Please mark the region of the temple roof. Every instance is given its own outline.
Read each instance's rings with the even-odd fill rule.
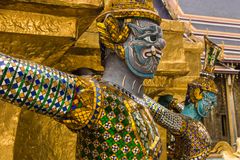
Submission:
[[[191,23],[195,29],[195,35],[201,35],[207,33],[203,31],[208,30],[209,36],[214,43],[221,44],[223,40],[226,47],[225,50],[226,50],[225,55],[232,55],[230,54],[236,55],[236,54],[240,56],[240,9],[239,11],[240,1],[238,0],[232,0],[228,2],[221,0],[210,0],[212,1],[206,0],[197,1],[185,0],[179,0],[179,6],[181,7],[183,14],[179,18],[183,21],[187,21],[191,20]],[[235,46],[235,49],[229,48],[231,46]]]
[[[207,16],[218,17],[222,18],[239,19],[240,17],[240,9],[239,11],[240,1],[238,0],[232,0],[230,1],[222,0],[183,0],[178,0],[180,6],[185,14],[189,14]]]
[[[238,0],[232,0],[228,2],[221,0],[161,0],[156,0],[163,2],[168,12],[172,19],[176,19],[180,21],[186,22],[190,24],[191,33],[200,38],[203,38],[204,35],[208,35],[208,38],[217,44],[224,47],[224,56],[223,63],[227,64],[228,63],[232,63],[239,67],[240,63],[240,9],[239,11],[240,1]],[[223,70],[224,66],[218,67],[219,71]],[[225,70],[233,71],[228,68]]]

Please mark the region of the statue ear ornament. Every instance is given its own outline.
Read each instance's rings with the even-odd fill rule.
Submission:
[[[102,43],[106,46],[105,47],[110,49],[113,51],[115,51],[120,58],[123,59],[125,58],[125,52],[122,43],[126,41],[130,33],[130,29],[124,20],[122,27],[121,26],[118,19],[116,19],[113,15],[109,14],[108,14],[104,20],[103,22],[97,22],[98,32],[99,30],[100,35],[99,35],[101,43]]]
[[[202,92],[200,88],[195,88],[191,90],[190,91],[190,100],[194,103],[195,103],[202,99],[203,97]]]

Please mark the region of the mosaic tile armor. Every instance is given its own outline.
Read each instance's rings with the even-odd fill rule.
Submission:
[[[0,94],[2,99],[41,114],[47,115],[66,125],[70,129],[80,135],[79,143],[81,144],[79,150],[81,157],[78,159],[158,159],[161,154],[161,147],[160,136],[154,120],[161,125],[166,128],[173,134],[181,137],[182,145],[181,151],[183,159],[201,159],[207,156],[210,146],[210,138],[207,133],[205,127],[199,122],[185,117],[179,114],[173,113],[146,96],[142,99],[136,99],[123,89],[115,87],[109,83],[100,81],[102,79],[87,76],[77,77],[73,75],[64,73],[53,69],[30,62],[13,58],[0,53],[0,67],[1,71],[0,84]]]
[[[114,88],[91,77],[78,77],[26,61],[17,59],[1,54],[0,57],[0,64],[1,72],[0,89],[1,99],[5,100],[38,113],[50,116],[54,118],[58,121],[64,124],[73,131],[81,135],[81,139],[79,143],[81,143],[80,151],[82,159],[140,159],[159,158],[161,154],[161,148],[160,137],[157,129],[150,115],[146,109],[142,109],[138,104]]]
[[[180,142],[179,149],[179,159],[187,160],[192,159],[196,160],[201,159],[205,159],[208,154],[210,146],[210,138],[204,126],[199,122],[168,110],[147,96],[143,96],[143,80],[147,78],[153,78],[155,72],[162,56],[162,50],[165,45],[162,35],[162,31],[159,25],[161,19],[158,14],[154,9],[152,0],[113,0],[110,4],[105,6],[104,11],[97,19],[97,26],[99,33],[102,63],[105,67],[105,71],[103,79],[89,76],[77,76],[58,71],[45,66],[22,60],[13,58],[0,53],[0,97],[1,99],[44,115],[52,117],[59,122],[64,124],[71,130],[79,135],[78,143],[80,144],[78,150],[79,159],[105,159],[109,160],[146,159],[159,159],[161,155],[161,147],[160,136],[157,128],[155,122],[164,127],[174,135],[179,137]],[[119,76],[119,73],[127,74]],[[125,81],[129,84],[125,87]],[[133,89],[130,92],[125,89]],[[119,65],[118,69],[115,65]],[[116,73],[113,77],[113,72]]]
[[[73,101],[73,96],[75,84],[75,76],[64,73],[50,68],[45,66],[35,64],[35,63],[13,58],[3,54],[0,54],[0,97],[5,100],[9,102],[17,105],[20,107],[25,107],[38,113],[43,114],[50,116],[60,117],[70,111],[70,107]]]
[[[156,127],[156,126],[152,120],[149,112],[145,109],[140,106],[118,90],[109,85],[103,83],[101,86],[102,97],[101,95],[102,102],[101,104],[102,106],[97,115],[92,117],[92,120],[95,120],[95,123],[89,123],[84,127],[80,130],[76,130],[76,128],[68,125],[67,125],[71,130],[75,131],[80,134],[79,142],[81,145],[80,149],[81,157],[84,159],[121,159],[125,160],[130,159],[159,159],[161,152],[161,147],[160,136]],[[93,113],[96,114],[96,109]]]
[[[193,119],[181,114],[175,113],[174,112],[169,110],[147,97],[146,96],[146,101],[153,116],[155,121],[159,124],[165,128],[173,135],[177,137],[176,140],[177,140],[176,144],[175,155],[176,159],[191,160],[199,160],[206,159],[211,149],[211,139],[205,127],[200,121]]]

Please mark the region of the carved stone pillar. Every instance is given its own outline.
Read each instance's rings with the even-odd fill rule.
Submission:
[[[209,116],[204,118],[204,124],[207,129],[209,133],[211,138],[212,138],[213,144],[215,144],[220,141],[230,141],[229,128],[227,114],[227,106],[226,89],[226,85],[225,78],[220,75],[216,77],[214,81],[218,87],[218,92],[219,90],[217,97],[217,106],[212,110],[210,115]]]
[[[227,75],[226,78],[226,96],[227,100],[228,116],[229,123],[230,135],[230,143],[232,146],[235,142],[236,144],[237,135],[237,131],[236,118],[235,107],[234,100],[233,89],[235,76],[233,75]]]
[[[240,118],[240,80],[238,76],[237,77],[234,84],[234,95],[236,110],[237,127],[238,133],[238,137],[240,137],[240,120],[239,122]]]

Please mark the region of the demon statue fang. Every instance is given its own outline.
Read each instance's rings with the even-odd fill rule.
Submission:
[[[206,159],[211,148],[211,141],[207,131],[201,122],[188,117],[182,114],[175,113],[167,109],[150,98],[144,95],[143,80],[147,78],[152,78],[162,57],[162,50],[165,46],[165,42],[162,37],[162,31],[159,25],[161,21],[159,16],[155,11],[151,0],[115,0],[105,7],[104,11],[97,19],[100,40],[102,64],[106,67],[102,77],[90,76],[77,76],[61,72],[54,69],[27,61],[13,58],[3,54],[0,55],[0,95],[1,99],[41,114],[47,115],[64,124],[71,130],[79,135],[80,155],[79,159],[119,159],[123,160],[132,159],[158,159],[161,155],[161,147],[160,136],[155,122],[164,127],[174,135],[181,137],[181,154],[177,159]],[[200,102],[203,98],[212,101],[212,93],[203,94],[206,98],[199,97],[196,101]],[[199,114],[205,115],[206,113],[200,108]]]

